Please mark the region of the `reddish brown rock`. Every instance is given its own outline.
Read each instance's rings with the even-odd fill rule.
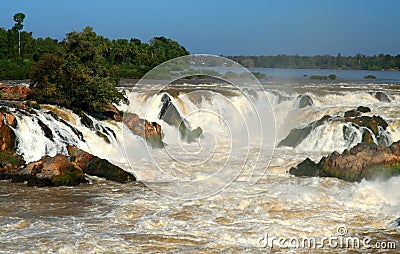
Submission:
[[[24,170],[24,174],[35,176],[38,180],[47,179],[51,181],[55,186],[62,185],[78,185],[81,183],[86,182],[84,178],[84,174],[82,170],[77,166],[69,161],[69,160],[66,156],[58,153],[55,157],[45,156],[38,161],[27,164]]]
[[[386,178],[394,176],[400,175],[400,140],[388,147],[382,145],[376,146],[371,146],[361,143],[357,145],[349,150],[346,150],[341,154],[334,152],[323,158],[318,163],[314,163],[308,159],[299,164],[295,167],[290,169],[290,174],[298,176],[309,176],[336,177],[348,181],[360,181],[364,179]]]
[[[28,163],[24,168],[20,168],[12,170],[7,170],[1,173],[0,174],[0,179],[10,179],[14,182],[26,182],[30,186],[37,186],[41,187],[46,186],[75,186],[83,183],[87,183],[83,171],[73,163],[70,162],[67,156],[59,154],[53,157],[47,156],[42,157],[39,161]]]
[[[85,178],[85,174],[101,177],[106,179],[123,183],[136,180],[135,176],[108,162],[107,160],[101,159],[82,150],[76,147],[69,146],[68,151],[72,158],[58,153],[55,157],[45,156],[37,161],[29,163],[25,166],[22,157],[9,151],[0,151],[0,180],[10,179],[13,182],[27,182],[28,186],[37,186],[41,187],[48,186],[74,186],[88,182]]]
[[[0,150],[4,151],[5,150],[12,150],[15,146],[16,148],[16,137],[14,132],[12,128],[11,127],[15,128],[17,124],[17,122],[15,118],[11,113],[6,112],[4,113],[0,113]]]
[[[111,103],[106,104],[108,105],[103,106],[102,110],[102,114],[107,117],[116,121],[122,121],[122,117],[119,110]]]
[[[163,147],[162,136],[162,132],[161,127],[158,123],[154,122],[150,123],[150,122],[146,120],[141,118],[136,114],[127,112],[124,115],[123,121],[126,125],[133,133],[146,139],[147,142],[153,147]]]
[[[74,163],[83,170],[83,172],[89,175],[97,176],[105,179],[119,182],[124,183],[132,181],[137,181],[134,175],[112,164],[105,159],[101,159],[96,156],[90,154],[74,146],[69,146],[67,147],[69,155],[73,158]]]
[[[0,85],[0,96],[2,100],[16,100],[20,101],[25,100],[29,97],[31,93],[31,89],[29,87],[23,86],[16,86]]]

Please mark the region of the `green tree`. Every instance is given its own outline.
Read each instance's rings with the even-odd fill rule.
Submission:
[[[97,36],[91,27],[87,27],[80,32],[75,32],[69,33],[63,43],[64,51],[60,53],[60,56],[50,55],[44,56],[41,61],[34,66],[33,73],[33,79],[35,83],[33,90],[34,98],[40,102],[46,102],[50,101],[69,108],[82,110],[91,113],[101,113],[104,107],[111,103],[117,103],[125,97],[116,88],[118,81],[111,69],[105,68],[104,48],[102,44],[105,40],[101,36]]]
[[[13,29],[17,31],[18,31],[18,56],[22,55],[21,54],[21,39],[20,32],[23,28],[23,24],[22,24],[25,18],[25,14],[23,13],[16,13],[13,18],[16,23],[14,25]]]

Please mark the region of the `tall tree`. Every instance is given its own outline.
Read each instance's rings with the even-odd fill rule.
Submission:
[[[20,32],[23,28],[23,24],[22,24],[25,18],[25,14],[23,13],[16,13],[13,18],[16,23],[13,28],[14,30],[18,31],[18,56],[22,55],[21,54],[21,39]]]

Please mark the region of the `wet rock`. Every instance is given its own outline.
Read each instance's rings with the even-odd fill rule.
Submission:
[[[300,95],[297,97],[298,103],[298,108],[304,108],[308,106],[313,106],[314,104],[313,100],[312,99],[309,95]]]
[[[346,117],[345,120],[346,122],[350,122],[355,124],[361,127],[366,127],[372,131],[375,136],[378,136],[379,132],[379,127],[381,127],[385,130],[388,126],[387,122],[381,117],[379,116],[373,115],[372,117],[368,116],[363,116],[351,118],[352,117]]]
[[[1,100],[6,100],[21,101],[25,100],[29,97],[31,93],[31,89],[29,87],[23,86],[12,86],[0,85],[0,96]]]
[[[357,109],[358,112],[365,113],[371,112],[371,109],[369,107],[359,106]]]
[[[108,137],[104,133],[100,131],[96,131],[96,135],[102,138],[105,142],[109,144],[111,143]]]
[[[297,165],[297,167],[295,168],[290,169],[290,174],[297,176],[304,176],[311,177],[320,176],[324,176],[324,174],[321,174],[320,169],[320,167],[308,158],[304,160],[304,161]]]
[[[95,176],[122,183],[133,181],[137,181],[134,175],[130,173],[125,171],[117,166],[112,164],[105,159],[101,159],[78,148],[74,146],[68,146],[67,149],[69,154],[78,167],[82,169],[84,173]]]
[[[362,136],[362,142],[366,144],[371,146],[375,146],[376,145],[370,132],[368,131],[364,131],[363,135]]]
[[[105,105],[97,111],[92,111],[88,112],[88,114],[96,119],[101,120],[109,120],[109,119],[117,121],[122,121],[122,116],[123,114],[111,103],[109,103]]]
[[[192,130],[188,122],[184,119],[182,117],[179,112],[176,108],[171,101],[170,97],[166,94],[164,94],[161,100],[163,105],[160,111],[159,115],[159,119],[161,119],[171,126],[177,127],[181,135],[181,137],[189,143],[195,141],[202,133],[202,128],[198,127]]]
[[[68,151],[72,158],[59,154],[53,157],[45,156],[37,161],[29,163],[24,166],[24,161],[20,155],[6,151],[0,151],[0,180],[4,180],[8,179],[14,182],[26,182],[30,186],[36,186],[40,187],[49,186],[76,186],[88,182],[85,178],[85,174],[91,175],[123,183],[137,180],[131,173],[127,172],[105,160],[90,154],[76,147],[69,146]]]
[[[46,137],[52,141],[55,141],[53,140],[54,136],[53,133],[50,128],[39,119],[37,119],[37,122],[39,126],[40,126]]]
[[[276,102],[280,103],[284,101],[287,101],[291,99],[291,97],[282,95],[277,91],[274,91],[273,90],[269,91],[269,92],[278,98],[278,101]]]
[[[101,114],[105,116],[107,118],[117,121],[121,122],[122,120],[122,115],[120,112],[113,104],[109,103],[107,105],[103,106],[104,107],[100,110],[102,111]]]
[[[41,187],[46,186],[76,186],[83,183],[87,183],[83,171],[73,163],[72,164],[65,155],[58,154],[54,157],[46,156],[42,157],[39,161],[29,163],[25,167],[17,169],[7,170],[3,171],[0,177],[2,179],[10,179],[14,182],[24,182],[26,181],[29,186],[37,186]],[[22,159],[19,163],[20,164],[24,163]]]
[[[375,97],[376,98],[380,101],[383,102],[391,102],[390,98],[384,93],[382,92],[376,92]]]
[[[387,227],[389,229],[393,228],[400,227],[400,218],[397,218],[397,219],[389,223]]]
[[[344,117],[356,117],[361,115],[361,113],[359,111],[355,110],[351,110],[349,111],[348,111],[344,113]]]
[[[124,115],[123,122],[134,134],[143,137],[147,142],[150,145],[154,148],[160,148],[164,147],[164,143],[162,141],[162,134],[161,127],[158,123],[154,122],[151,123],[148,121],[139,117],[137,114],[126,112]]]
[[[286,138],[281,141],[278,145],[278,147],[284,146],[293,147],[293,148],[300,144],[311,132],[311,131],[319,126],[324,124],[324,123],[333,119],[330,115],[326,115],[320,119],[316,121],[311,123],[305,127],[292,129]]]
[[[91,130],[94,130],[94,125],[93,120],[89,119],[91,118],[86,115],[87,114],[82,113],[80,114],[80,118],[81,124],[82,124]]]
[[[336,115],[332,116],[326,115],[320,119],[307,125],[306,127],[292,129],[288,135],[278,144],[278,147],[282,146],[295,147],[300,144],[303,140],[307,138],[310,133],[316,128],[330,121],[350,123],[355,127],[359,129],[362,127],[369,129],[364,131],[363,140],[368,144],[372,144],[371,141],[373,142],[374,138],[369,135],[373,135],[378,142],[378,144],[384,144],[389,145],[391,142],[390,138],[390,134],[386,134],[387,130],[388,124],[382,117],[374,115],[372,116],[360,116],[357,110],[346,111],[345,116],[347,117],[340,117]],[[343,136],[346,141],[351,136],[347,126],[343,130]],[[370,131],[372,133],[365,133]]]
[[[14,149],[17,145],[16,136],[13,129],[17,126],[17,122],[15,118],[11,113],[7,112],[3,112],[1,113],[0,114],[0,150],[10,150]]]
[[[361,143],[357,145],[349,150],[345,150],[341,155],[336,151],[323,158],[316,164],[307,158],[305,161],[290,169],[290,174],[297,176],[310,176],[335,177],[347,181],[360,181],[363,179],[387,179],[387,178],[400,175],[400,142],[397,142],[388,147],[382,145],[376,146],[371,146]]]

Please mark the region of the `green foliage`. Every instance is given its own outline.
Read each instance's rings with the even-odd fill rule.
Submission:
[[[258,72],[252,72],[253,75],[258,79],[265,79],[267,76],[265,74]]]
[[[101,69],[107,69],[116,78],[140,78],[146,73],[162,62],[181,56],[189,54],[189,52],[175,41],[164,37],[155,37],[148,43],[142,43],[139,39],[131,38],[130,40],[124,39],[111,40],[97,35],[91,27],[87,27],[81,32],[74,32],[68,33],[65,39],[61,42],[51,38],[42,38],[34,39],[31,32],[26,32],[22,31],[25,17],[24,13],[17,13],[14,17],[15,25],[10,29],[7,30],[0,27],[0,79],[25,79],[30,78],[33,63],[39,63],[45,55],[51,55],[63,60],[67,57],[72,57],[69,60],[73,61],[73,55],[79,59],[79,64],[85,65],[92,71],[97,72],[94,74],[105,72]],[[47,87],[49,93],[52,87]]]
[[[23,26],[22,24],[25,18],[25,14],[23,13],[16,13],[13,18],[16,23],[17,26],[17,24],[21,25],[19,26],[20,28],[16,30],[22,30]]]
[[[314,75],[310,76],[311,79],[318,80],[333,80],[337,79],[337,76],[335,74],[331,74],[327,76],[318,75]]]
[[[377,77],[373,75],[369,74],[369,75],[364,76],[364,79],[376,79]]]
[[[22,157],[15,154],[14,152],[10,151],[0,151],[0,161],[1,163],[5,162],[10,163],[15,166],[20,166],[25,164],[25,161],[23,161]]]
[[[0,79],[24,79],[29,77],[31,72],[32,66],[32,61],[28,60],[22,60],[20,57],[19,59],[11,60],[0,60]]]
[[[317,75],[313,75],[309,78],[316,80],[326,80],[329,78],[326,76]]]
[[[337,75],[333,74],[329,74],[331,75],[328,75],[328,79],[333,80],[337,79]]]
[[[367,70],[400,70],[400,55],[394,56],[382,54],[371,56],[367,56],[360,54],[353,56],[343,56],[339,54],[337,56],[323,55],[308,56],[288,55],[264,56],[227,56],[232,60],[236,61],[246,67],[251,68],[255,67],[258,68],[286,68],[309,69],[349,69],[360,70],[358,69]]]
[[[63,43],[65,51],[59,56],[51,54],[44,56],[40,62],[35,64],[32,76],[33,80],[36,85],[32,87],[33,98],[39,102],[52,102],[70,108],[78,108],[88,112],[102,112],[103,107],[111,103],[117,103],[125,97],[116,88],[118,81],[111,69],[108,69],[103,66],[106,61],[102,53],[102,48],[100,42],[103,38],[96,35],[92,28],[88,27],[79,33],[75,32],[69,33]]]
[[[41,108],[40,104],[35,103],[31,105],[33,109],[40,110]]]
[[[56,176],[52,179],[52,183],[56,186],[76,186],[80,184],[81,183],[85,182],[85,178],[84,173],[80,170],[71,166],[68,168],[63,170],[62,174]]]

